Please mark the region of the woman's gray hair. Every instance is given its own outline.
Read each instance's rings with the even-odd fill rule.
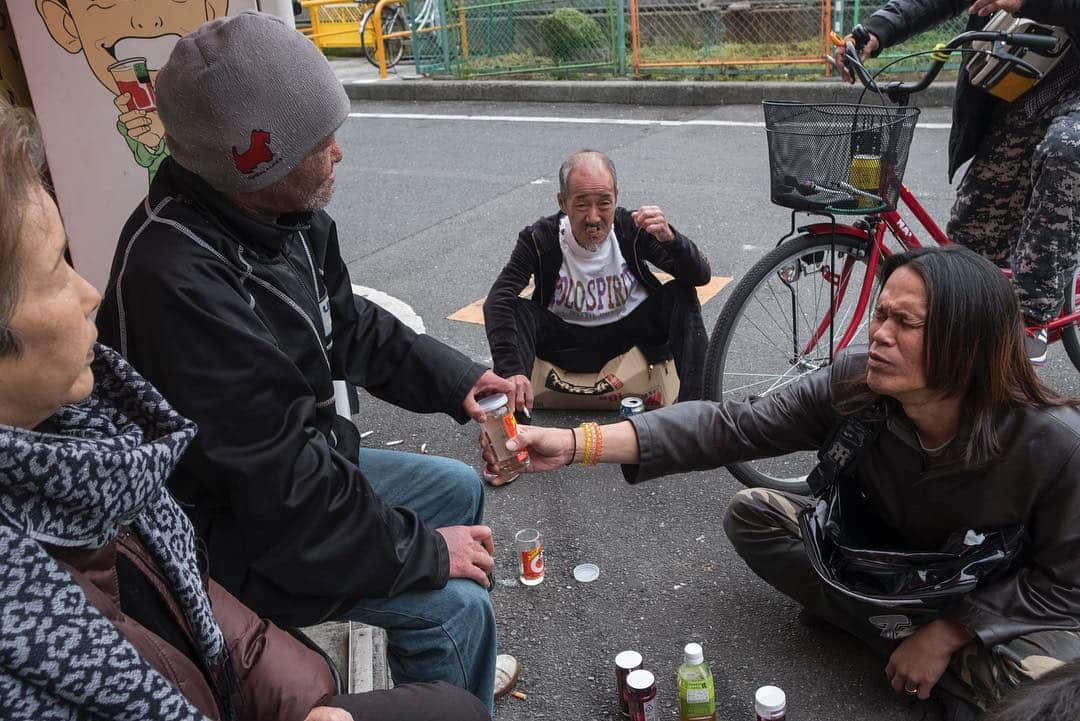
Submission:
[[[582,165],[600,162],[605,166],[611,177],[613,190],[617,193],[617,178],[614,164],[603,152],[591,149],[582,149],[569,156],[560,167],[559,174],[559,192],[565,199],[568,195],[568,182],[570,173]]]
[[[44,147],[35,117],[29,110],[14,107],[0,99],[0,174],[0,358],[21,354],[22,346],[19,338],[9,325],[19,300],[21,290],[20,245],[27,208],[33,201],[36,188],[47,187]]]

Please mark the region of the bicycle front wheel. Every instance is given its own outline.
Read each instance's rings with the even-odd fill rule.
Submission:
[[[361,20],[360,31],[365,58],[374,66],[378,67],[377,51],[373,28],[367,27],[373,16],[373,10],[368,10]],[[382,16],[382,32],[384,36],[393,33],[403,32],[407,30],[404,13],[399,5],[393,10],[386,13]],[[387,68],[394,67],[401,59],[404,53],[405,45],[405,37],[396,37],[383,40],[386,57]]]
[[[1075,368],[1080,372],[1080,324],[1074,323],[1061,328],[1061,339],[1068,355]],[[1074,271],[1071,282],[1066,287],[1064,310],[1064,315],[1070,315],[1080,312],[1080,308],[1078,308],[1077,285],[1080,281],[1080,267]]]
[[[756,263],[737,285],[725,304],[710,339],[706,363],[705,396],[712,400],[739,400],[773,393],[830,364],[837,343],[853,321],[858,326],[855,339],[863,343],[869,312],[854,317],[867,266],[869,240],[831,234],[803,235],[781,244]],[[815,452],[798,452],[775,458],[728,465],[728,470],[744,485],[806,494],[809,490],[805,478],[817,461]]]

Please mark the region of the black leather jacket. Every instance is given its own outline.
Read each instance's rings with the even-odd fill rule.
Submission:
[[[857,458],[853,470],[868,491],[881,517],[912,550],[937,550],[951,531],[964,528],[999,528],[1021,523],[1026,531],[1018,572],[975,590],[960,603],[952,616],[988,646],[1031,632],[1050,629],[1080,630],[1080,408],[1017,408],[1002,418],[997,430],[1003,454],[982,467],[969,467],[962,461],[963,431],[939,457],[929,457],[920,447],[913,426],[897,403],[887,400],[885,427]],[[838,356],[835,364],[775,393],[749,402],[688,402],[630,417],[639,438],[640,465],[623,467],[628,481],[637,482],[669,473],[716,468],[726,464],[801,450],[818,450],[843,416],[860,411],[879,398],[864,385],[866,351],[852,349]]]
[[[882,49],[901,42],[967,10],[971,4],[970,0],[891,0],[862,23],[864,27],[878,37]],[[992,110],[1000,101],[969,84],[966,71],[961,70],[958,78],[949,148],[949,178],[965,162],[974,156],[992,115]],[[1080,62],[1080,0],[1025,0],[1021,13],[1023,17],[1067,28],[1073,40],[1072,63]],[[981,29],[990,17],[971,16],[967,26],[968,30]]]
[[[199,434],[168,483],[207,546],[211,575],[258,613],[284,625],[309,625],[326,617],[353,599],[444,587],[449,577],[449,554],[442,537],[408,509],[385,507],[357,467],[358,433],[351,423],[335,413],[333,379],[346,379],[393,404],[417,412],[445,412],[464,424],[463,399],[484,368],[427,335],[418,335],[381,308],[353,296],[348,271],[340,255],[335,223],[325,211],[264,221],[245,214],[199,178],[168,158],[161,166],[146,200],[124,227],[98,318],[101,341],[119,350],[182,413],[199,425]]]

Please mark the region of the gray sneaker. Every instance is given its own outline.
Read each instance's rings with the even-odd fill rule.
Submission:
[[[1029,360],[1032,364],[1038,366],[1044,364],[1047,358],[1047,332],[1045,328],[1041,328],[1033,332],[1030,331],[1026,332],[1024,340],[1026,353]]]

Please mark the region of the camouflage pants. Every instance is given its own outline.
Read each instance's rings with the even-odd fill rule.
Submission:
[[[735,494],[724,516],[724,529],[735,549],[755,573],[775,588],[817,615],[860,639],[886,658],[897,646],[907,625],[899,622],[909,611],[866,607],[865,613],[841,606],[820,581],[807,559],[798,522],[798,513],[810,504],[808,498],[764,489],[747,489]],[[1022,636],[991,648],[975,641],[955,653],[949,669],[939,682],[938,687],[960,698],[984,708],[999,700],[1012,688],[1072,660],[1080,659],[1080,634],[1066,631],[1044,631]]]
[[[1073,85],[1036,118],[1027,118],[1023,102],[999,105],[972,161],[959,186],[947,232],[951,240],[969,247],[1001,266],[1014,269],[1014,284],[1024,315],[1033,322],[1048,322],[1055,317],[1063,301],[1066,281],[1071,279],[1080,240],[1080,88]]]

